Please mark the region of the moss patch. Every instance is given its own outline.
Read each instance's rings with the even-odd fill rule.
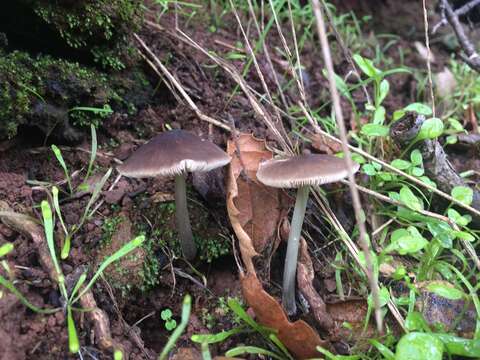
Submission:
[[[132,33],[140,29],[143,15],[143,1],[137,0],[102,0],[62,1],[39,0],[33,2],[33,8],[36,14],[59,33],[69,46],[76,49],[88,50],[95,61],[104,68],[118,70],[124,69],[127,63],[136,56],[133,48],[130,44],[130,38]]]
[[[54,128],[63,123],[67,122],[71,115],[68,110],[76,106],[102,107],[112,101],[120,99],[118,95],[110,88],[106,77],[94,70],[83,67],[76,63],[60,60],[47,56],[40,56],[33,58],[25,52],[16,51],[5,55],[0,50],[0,138],[10,138],[16,135],[18,126],[25,125],[38,127],[46,134],[50,134]],[[99,119],[98,115],[90,112],[82,114],[83,124],[88,124]]]

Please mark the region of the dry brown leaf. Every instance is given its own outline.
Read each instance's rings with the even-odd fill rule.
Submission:
[[[329,331],[332,329],[334,323],[331,317],[327,311],[326,305],[320,295],[318,294],[313,285],[314,273],[313,265],[309,254],[308,253],[308,248],[305,240],[301,237],[299,255],[297,267],[297,277],[298,287],[300,291],[306,299],[311,308],[316,321],[324,330]]]
[[[241,275],[241,280],[243,295],[247,303],[253,310],[260,324],[279,331],[277,335],[280,340],[294,356],[297,359],[305,359],[315,357],[319,357],[319,353],[316,350],[316,346],[329,347],[329,343],[321,339],[317,332],[301,319],[294,322],[289,321],[281,305],[270,295],[263,289],[261,284],[256,275],[252,273],[245,275]]]
[[[312,147],[322,153],[331,154],[337,153],[342,151],[342,148],[341,143],[339,143],[330,139],[322,134],[318,133],[311,136],[310,138],[312,145]]]
[[[265,186],[256,181],[256,172],[260,162],[272,158],[272,153],[266,149],[264,140],[259,140],[248,134],[239,134],[237,141],[230,140],[227,145],[227,152],[232,158],[229,168],[229,174],[227,184],[227,209],[231,223],[239,242],[242,259],[249,273],[255,273],[252,258],[262,252],[268,244],[275,240],[278,224],[285,212],[282,205],[282,191]],[[237,143],[239,148],[237,152]]]

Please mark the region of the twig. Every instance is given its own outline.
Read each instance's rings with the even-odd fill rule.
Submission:
[[[475,70],[480,73],[480,57],[471,41],[468,38],[465,33],[463,26],[460,22],[458,17],[452,8],[448,0],[441,0],[441,4],[445,12],[446,18],[452,27],[461,46],[466,55],[460,54],[461,59]]]
[[[426,6],[426,0],[422,0],[423,8],[424,21],[425,33],[425,43],[427,51],[427,67],[429,87],[432,107],[432,111],[434,118],[435,116],[435,99],[434,95],[432,75],[431,66],[431,53],[429,37],[428,29],[429,29],[427,9]]]
[[[374,276],[372,262],[369,245],[366,236],[366,227],[361,215],[362,209],[359,192],[357,188],[353,171],[353,164],[347,138],[347,134],[341,107],[340,99],[337,90],[335,82],[335,76],[325,24],[322,11],[319,0],[312,0],[313,10],[315,16],[324,60],[327,71],[329,86],[333,104],[336,119],[340,132],[340,136],[347,166],[349,183],[355,216],[359,231],[359,242],[364,254],[368,277],[370,284],[375,311],[375,316],[378,330],[381,335],[383,332],[383,326],[379,295],[379,287],[377,281]]]
[[[455,16],[460,16],[464,15],[470,11],[476,6],[480,4],[480,0],[472,0],[454,11]],[[437,30],[448,23],[448,21],[445,16],[444,9],[443,7],[442,10],[442,20],[434,26],[432,33],[436,33]]]

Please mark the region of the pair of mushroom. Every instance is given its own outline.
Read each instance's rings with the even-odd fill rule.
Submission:
[[[176,225],[183,254],[189,261],[196,256],[196,248],[188,215],[186,195],[186,186],[185,177],[188,172],[200,172],[209,171],[227,164],[232,160],[225,152],[211,142],[205,141],[194,135],[184,130],[173,130],[159,135],[135,151],[125,163],[118,167],[120,174],[128,177],[141,178],[163,176],[175,176]],[[295,282],[299,244],[302,226],[307,204],[310,186],[335,182],[347,176],[347,168],[344,160],[330,155],[309,154],[297,156],[287,159],[269,160],[260,164],[257,174],[257,179],[265,185],[280,188],[298,188],[295,205],[288,242],[283,278],[283,288],[282,301],[287,313],[292,314],[296,313],[295,294]],[[358,170],[357,164],[354,171]]]

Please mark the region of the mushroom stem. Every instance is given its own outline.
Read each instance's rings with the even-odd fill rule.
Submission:
[[[187,204],[185,174],[179,174],[175,176],[175,194],[176,216],[176,225],[183,254],[187,260],[191,260],[195,258],[197,249],[194,241],[189,218]]]
[[[301,233],[309,192],[309,186],[304,186],[297,189],[296,201],[291,223],[286,255],[283,277],[283,285],[282,302],[287,314],[292,315],[296,313],[295,291],[297,263],[299,248],[299,244]]]

